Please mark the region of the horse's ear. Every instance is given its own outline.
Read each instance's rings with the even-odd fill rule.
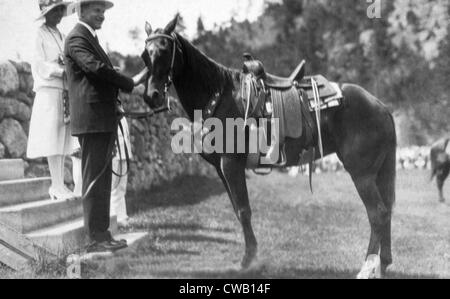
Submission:
[[[179,13],[177,13],[172,21],[165,27],[164,32],[167,34],[171,34],[175,30],[179,20]]]
[[[243,54],[243,56],[246,61],[250,61],[254,60],[253,56],[249,53],[247,52]]]
[[[151,35],[153,31],[152,27],[149,22],[146,22],[145,26],[145,30],[148,36],[150,36]]]

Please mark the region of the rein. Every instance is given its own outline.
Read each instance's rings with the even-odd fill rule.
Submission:
[[[170,107],[163,107],[147,112],[128,112],[123,110],[120,112],[119,113],[119,117],[123,116],[124,117],[132,119],[146,119],[154,116],[161,113],[166,112],[171,110]]]

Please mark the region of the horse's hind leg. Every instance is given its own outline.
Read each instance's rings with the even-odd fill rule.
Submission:
[[[387,210],[385,222],[382,226],[381,231],[380,251],[381,267],[381,272],[384,277],[387,267],[392,264],[391,237],[391,226],[392,212],[395,201],[395,191],[396,169],[396,151],[394,147],[388,154],[377,176],[376,183],[384,204]]]
[[[241,264],[244,269],[249,267],[257,255],[257,241],[254,232],[252,228],[251,219],[252,214],[249,202],[245,173],[245,160],[229,156],[222,157],[218,171],[221,178],[226,188],[228,193],[237,217],[242,226],[245,240],[245,255]]]
[[[382,237],[383,231],[386,227],[389,217],[388,218],[389,213],[384,203],[376,183],[376,175],[363,175],[361,176],[353,176],[353,180],[360,196],[366,208],[370,224],[371,230],[370,239],[367,253],[367,257],[374,255],[378,256],[380,249],[380,244]],[[378,278],[381,274],[377,272],[380,266],[381,265],[368,266],[368,260],[366,264],[358,275],[358,278]]]
[[[437,182],[437,185],[439,193],[439,201],[443,203],[445,200],[443,193],[443,189],[444,183],[448,176],[450,171],[450,163],[449,165],[445,165],[441,167],[438,169],[436,178]]]

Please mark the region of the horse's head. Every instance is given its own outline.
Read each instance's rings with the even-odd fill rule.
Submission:
[[[148,76],[145,82],[145,91],[143,96],[146,103],[153,109],[163,106],[168,98],[168,90],[172,84],[174,75],[177,46],[176,36],[174,32],[177,25],[179,16],[177,14],[174,19],[163,29],[158,29],[154,31],[149,23],[147,21],[145,28],[147,35],[145,49],[142,55],[142,58],[149,71]]]

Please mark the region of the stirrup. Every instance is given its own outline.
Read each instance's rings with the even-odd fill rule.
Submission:
[[[279,157],[278,161],[270,165],[281,168],[286,166],[287,164],[287,157],[284,149],[285,147],[284,143],[280,148],[279,146],[279,152],[281,157],[281,161]],[[266,155],[267,158],[268,154],[270,157],[271,150],[274,148],[272,147]]]

